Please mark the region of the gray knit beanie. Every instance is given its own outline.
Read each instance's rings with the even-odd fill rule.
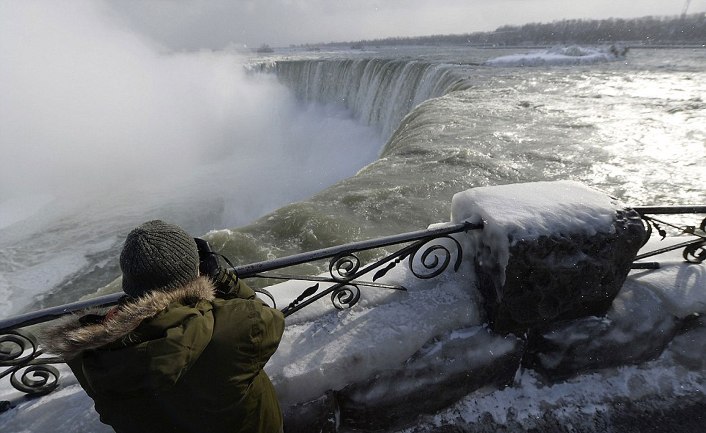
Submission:
[[[166,291],[185,285],[197,278],[199,266],[199,257],[197,247],[193,238],[181,228],[175,225],[166,223],[160,220],[153,220],[145,223],[136,228],[129,233],[120,256],[120,266],[123,274],[122,283],[123,290],[128,296],[137,297],[149,291],[158,290]]]

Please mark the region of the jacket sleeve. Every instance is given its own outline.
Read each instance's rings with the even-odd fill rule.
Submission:
[[[261,370],[277,349],[280,343],[283,334],[285,321],[282,312],[268,306],[259,300],[252,301],[260,304],[259,313],[260,340],[258,346],[258,357],[257,362]]]
[[[231,292],[233,297],[244,299],[255,299],[255,294],[254,290],[247,285],[242,279],[238,279]]]
[[[262,369],[269,359],[276,351],[280,343],[284,330],[285,321],[282,312],[269,306],[261,300],[255,297],[255,292],[240,279],[237,289],[223,295],[219,295],[215,303],[219,305],[216,319],[217,335],[227,336],[232,342],[235,353],[232,359],[240,359],[246,362],[239,368],[256,373]]]

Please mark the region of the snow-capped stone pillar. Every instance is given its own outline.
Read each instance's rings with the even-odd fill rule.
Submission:
[[[452,222],[466,221],[485,224],[483,229],[469,233],[464,251],[474,263],[477,275],[477,286],[484,298],[484,305],[491,327],[498,332],[520,334],[531,328],[557,321],[605,313],[625,280],[632,262],[646,235],[639,214],[603,193],[573,181],[557,181],[475,188],[456,194],[452,202]]]

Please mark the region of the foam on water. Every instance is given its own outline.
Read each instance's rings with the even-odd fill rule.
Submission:
[[[621,60],[625,58],[625,48],[621,47],[612,46],[608,48],[597,48],[574,46],[567,47],[558,47],[548,50],[529,53],[507,55],[488,60],[484,63],[489,66],[503,67],[522,66],[549,66],[572,65],[584,65]]]

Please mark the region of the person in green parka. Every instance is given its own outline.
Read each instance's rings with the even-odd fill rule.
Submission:
[[[148,432],[153,433],[282,432],[283,420],[275,390],[263,368],[278,346],[284,330],[284,317],[280,311],[269,307],[254,296],[254,291],[229,271],[221,268],[213,278],[199,274],[199,256],[195,240],[178,226],[155,220],[141,225],[129,233],[120,257],[123,291],[127,294],[119,305],[107,311],[87,312],[64,319],[62,323],[45,330],[44,339],[49,351],[63,356],[82,387],[93,400],[101,421],[120,433]]]

